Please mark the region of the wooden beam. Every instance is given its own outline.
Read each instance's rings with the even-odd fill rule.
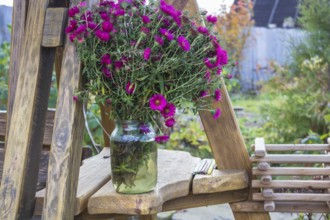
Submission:
[[[272,198],[274,194],[274,193],[273,189],[264,188],[262,192],[263,197],[268,198]]]
[[[272,180],[272,176],[268,175],[264,175],[266,176],[261,176],[260,181],[262,184],[266,185],[270,184]]]
[[[327,144],[266,144],[265,146],[267,151],[323,151],[330,150],[330,146]],[[253,147],[255,147],[254,145]]]
[[[270,175],[285,176],[289,176],[293,175],[298,176],[313,176],[320,175],[318,176],[328,175],[330,172],[330,168],[316,168],[308,167],[304,168],[284,167],[274,168],[276,167],[272,167],[265,171],[263,171],[256,168],[253,168],[253,175]]]
[[[279,201],[319,201],[326,202],[329,200],[330,196],[330,194],[324,194],[308,193],[310,194],[304,193],[274,193],[272,197],[270,198],[265,198],[262,193],[253,193],[253,200],[258,201],[264,201],[268,200]]]
[[[261,162],[260,164],[259,162],[257,166],[259,170],[265,171],[269,169],[270,169],[270,167],[269,163],[265,162]]]
[[[252,187],[255,188],[261,188],[265,187],[270,188],[298,188],[317,189],[323,189],[330,188],[330,181],[328,180],[273,180],[268,184],[263,184],[261,181],[257,180],[252,180]]]
[[[259,162],[278,163],[330,163],[330,156],[326,155],[292,155],[276,154],[272,154],[261,158],[260,157],[252,156],[251,158],[251,162]]]
[[[63,46],[64,31],[66,20],[67,22],[67,13],[68,9],[66,8],[48,8],[46,14],[43,33],[42,46],[47,47],[54,47]]]
[[[16,85],[18,89],[15,94],[15,101],[13,105],[7,141],[3,171],[3,175],[0,192],[5,197],[0,202],[0,219],[26,219],[32,217],[39,166],[39,160],[44,130],[48,99],[50,89],[52,69],[54,60],[54,50],[41,47],[43,25],[46,11],[48,4],[48,0],[36,0],[34,1],[29,1],[28,11],[21,54],[19,66],[19,73]]]
[[[258,157],[262,157],[266,156],[266,151],[264,138],[256,138],[255,141],[255,156]]]

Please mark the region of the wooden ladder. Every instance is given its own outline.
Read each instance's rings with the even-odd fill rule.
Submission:
[[[77,194],[77,190],[84,120],[81,103],[73,101],[72,97],[81,83],[81,66],[74,45],[68,40],[64,41],[64,35],[63,31],[66,24],[67,0],[23,0],[14,1],[10,72],[10,86],[7,121],[7,133],[3,173],[0,189],[0,219],[29,219],[34,211],[36,192],[36,185],[40,154],[44,132],[48,99],[54,62],[59,82],[58,98],[51,144],[51,149],[49,162],[47,187],[43,204],[43,219],[73,219],[75,212],[75,202]],[[222,102],[214,104],[214,108],[220,107],[222,111],[222,116],[220,120],[214,121],[210,112],[199,112],[218,167],[221,170],[243,169],[251,175],[251,163],[225,86],[222,86]],[[195,0],[167,0],[178,9],[183,9],[194,15],[198,13],[198,6]],[[268,213],[246,213],[234,211],[235,220],[270,219]],[[246,201],[249,197],[249,189],[239,191]],[[114,125],[110,122],[106,122],[106,127],[110,133]],[[102,116],[104,123],[108,109],[102,108]],[[77,4],[79,0],[70,0],[70,4]],[[87,4],[92,5],[97,1],[89,0]],[[231,204],[232,209],[236,204]],[[106,136],[106,143],[109,143]]]

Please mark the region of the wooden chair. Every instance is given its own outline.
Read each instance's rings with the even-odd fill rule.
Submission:
[[[185,158],[185,179],[171,179],[168,175],[161,176],[156,192],[139,197],[134,195],[124,196],[112,193],[109,171],[109,148],[105,147],[101,154],[86,160],[80,168],[81,148],[84,121],[81,102],[74,102],[72,98],[81,81],[81,66],[73,44],[69,41],[64,41],[63,29],[66,24],[66,17],[68,4],[66,0],[24,0],[14,1],[10,72],[10,87],[7,123],[7,134],[3,173],[0,189],[0,219],[28,219],[36,212],[42,213],[43,219],[73,219],[75,214],[82,213],[75,218],[95,219],[112,216],[109,212],[118,214],[139,215],[144,219],[155,219],[155,214],[160,211],[202,206],[230,202],[233,209],[235,202],[248,200],[251,196],[247,181],[251,176],[251,164],[226,88],[222,88],[223,101],[214,105],[222,109],[222,120],[214,121],[210,112],[199,112],[219,170],[210,176],[197,176],[193,179],[191,172],[200,159],[192,157],[183,152],[159,151],[165,157],[177,162]],[[47,104],[54,61],[59,78],[59,88],[50,153],[47,188],[36,193],[36,185],[40,154],[44,132]],[[234,211],[235,220],[258,219],[269,219],[268,213],[253,212],[249,213]],[[197,13],[198,8],[195,0],[169,1],[179,9],[184,9],[193,14]],[[123,201],[124,205],[120,207],[104,205],[112,202],[112,200]],[[103,107],[102,115],[104,122],[107,109]],[[108,121],[106,128],[111,132],[112,124]],[[70,3],[77,3],[77,0],[71,0]],[[217,186],[214,180],[220,181]],[[89,1],[90,6],[95,2]]]

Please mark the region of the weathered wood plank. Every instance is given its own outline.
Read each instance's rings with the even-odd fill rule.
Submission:
[[[330,156],[326,155],[292,155],[276,154],[272,154],[261,158],[259,157],[252,156],[251,159],[252,162],[259,162],[278,163],[330,163]]]
[[[155,190],[151,192],[142,194],[121,194],[116,192],[111,181],[105,185],[89,199],[88,208],[89,213],[94,214],[115,213],[120,214],[143,215],[155,214],[162,210],[163,203],[174,198],[185,196],[189,194],[192,178],[192,174],[197,164],[200,160],[200,158],[193,157],[187,152],[163,150],[158,150],[158,181]]]
[[[258,201],[270,201],[268,200],[277,201],[323,201],[325,202],[329,200],[330,196],[330,194],[319,194],[313,193],[315,194],[309,193],[311,194],[301,193],[274,193],[272,197],[270,198],[268,198],[264,197],[262,193],[253,193],[253,200]]]
[[[270,167],[269,163],[265,162],[261,162],[260,164],[259,162],[257,166],[259,170],[265,171],[269,169]]]
[[[327,205],[330,211],[330,197],[327,202]],[[328,150],[327,148],[326,154],[330,157],[330,150],[329,148]],[[327,138],[327,142],[329,147],[330,148],[330,138]],[[328,163],[324,165],[328,168],[330,168],[330,163]],[[330,185],[326,191],[328,193],[330,193]],[[330,179],[330,172],[329,175],[326,176],[327,179]]]
[[[75,202],[75,215],[82,213],[86,209],[88,200],[92,194],[93,194],[99,189],[107,182],[110,180],[110,148],[104,148],[99,154],[95,156],[85,160],[80,168],[78,184],[76,197]],[[36,205],[34,215],[41,215],[43,207],[45,193],[45,189],[36,193]]]
[[[213,170],[212,174],[210,175],[196,175],[193,180],[192,189],[192,193],[194,194],[211,193],[229,191],[247,188],[249,185],[249,181],[248,174],[244,171],[246,170],[227,170],[229,171],[221,170]]]
[[[264,175],[266,176],[261,176],[260,181],[262,184],[266,185],[270,184],[272,180],[272,176],[268,175]]]
[[[273,189],[265,188],[264,188],[262,192],[262,194],[265,198],[269,198],[273,197],[274,193]]]
[[[46,16],[44,26],[42,42],[42,46],[47,47],[54,47],[63,46],[64,38],[64,32],[65,24],[67,20],[67,13],[68,9],[66,8],[48,8],[46,12]]]
[[[48,109],[47,113],[46,114],[46,120],[44,133],[43,140],[43,145],[48,146],[50,146],[51,142],[52,135],[54,122],[55,113],[55,109]],[[6,133],[6,124],[7,112],[5,111],[0,111],[0,140],[4,140]]]
[[[267,151],[323,151],[330,150],[330,145],[326,144],[266,144],[265,146]]]
[[[253,175],[269,175],[288,176],[294,175],[297,176],[313,176],[320,175],[318,176],[327,175],[330,173],[330,168],[316,168],[308,167],[304,168],[284,167],[274,168],[276,167],[272,167],[265,171],[260,170],[256,168],[253,168]]]
[[[255,156],[258,157],[262,157],[266,156],[266,151],[264,138],[256,138],[255,141],[255,150],[254,148]]]
[[[329,213],[329,210],[325,202],[276,202],[275,204],[275,208],[274,212],[281,212],[300,213]],[[238,212],[264,212],[264,202],[237,202],[239,203],[235,203],[232,207],[233,211]]]
[[[298,188],[317,189],[323,189],[330,188],[330,181],[324,180],[273,180],[268,184],[264,185],[261,181],[257,180],[252,180],[252,187],[255,188],[261,188],[265,187],[270,188]]]
[[[51,76],[54,59],[54,50],[41,47],[42,34],[44,20],[48,1],[37,0],[29,2],[28,12],[26,20],[26,26],[19,67],[19,74],[17,82],[17,90],[15,94],[15,100],[12,111],[11,123],[8,134],[4,165],[2,182],[0,190],[1,194],[5,195],[0,204],[1,209],[0,218],[4,219],[29,218],[33,213],[33,204],[35,195],[41,146],[44,133],[45,119],[47,109],[48,99],[51,81]]]
[[[81,146],[83,136],[84,120],[81,102],[75,102],[72,97],[81,85],[81,67],[78,56],[73,43],[67,40],[65,44],[61,73],[60,83],[57,102],[57,109],[55,117],[54,129],[50,156],[48,172],[48,177],[46,193],[46,197],[44,203],[44,207],[43,218],[48,219],[73,219],[75,208],[73,205],[75,200],[78,180],[80,161],[82,151]],[[71,1],[76,3],[79,1]]]

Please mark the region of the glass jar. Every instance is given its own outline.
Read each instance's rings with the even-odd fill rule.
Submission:
[[[110,137],[111,165],[112,182],[117,192],[122,193],[133,194],[149,192],[153,190],[157,182],[157,145],[155,142],[155,132],[151,124],[139,121],[131,120],[124,121],[115,121],[115,128]]]

